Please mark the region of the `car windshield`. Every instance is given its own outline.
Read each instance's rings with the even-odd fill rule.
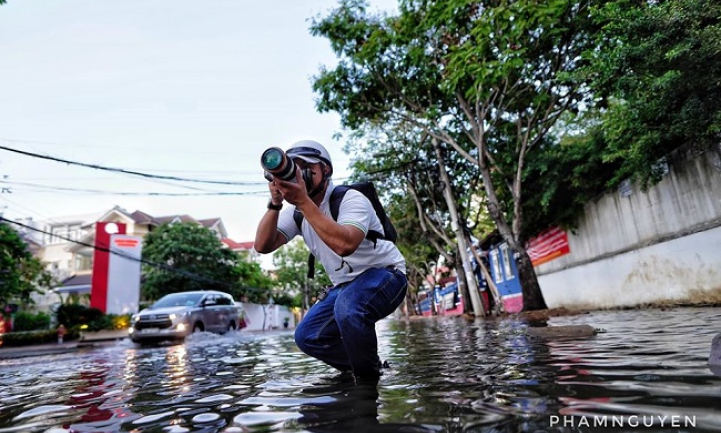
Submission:
[[[203,295],[202,293],[177,293],[175,294],[170,294],[163,297],[156,302],[151,306],[152,309],[159,308],[171,307],[186,306],[194,306],[198,304]]]

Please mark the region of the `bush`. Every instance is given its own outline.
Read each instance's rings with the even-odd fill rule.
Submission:
[[[20,312],[15,315],[13,325],[13,330],[18,332],[23,331],[45,330],[49,329],[51,318],[49,314],[42,312],[35,314],[27,312]]]
[[[78,328],[83,325],[90,325],[90,323],[101,318],[105,314],[99,309],[77,304],[64,304],[59,307],[57,311],[57,323],[62,324],[68,329]]]
[[[54,329],[48,329],[50,330],[18,332],[14,332],[3,334],[0,338],[0,345],[9,347],[14,346],[23,346],[36,344],[53,343],[57,342],[57,331]],[[78,338],[79,334],[73,331],[69,331],[64,337],[64,341],[74,340]]]

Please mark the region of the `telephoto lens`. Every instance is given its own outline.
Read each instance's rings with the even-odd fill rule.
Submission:
[[[265,171],[271,175],[285,181],[295,181],[295,176],[296,167],[291,159],[287,157],[286,153],[281,149],[277,147],[271,147],[263,152],[261,159],[261,164]],[[268,179],[267,174],[266,177]]]

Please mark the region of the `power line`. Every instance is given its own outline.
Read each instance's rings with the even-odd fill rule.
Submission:
[[[116,255],[128,260],[144,264],[158,268],[187,277],[196,281],[220,285],[232,289],[238,288],[230,284],[225,282],[213,280],[193,273],[178,269],[166,264],[154,262],[141,258],[139,259],[121,252],[75,240],[67,237],[55,234],[18,222],[0,216],[0,222],[6,222],[29,230],[48,235],[73,243],[91,248],[91,249]],[[266,293],[260,289],[249,287],[245,287],[240,290],[256,291],[260,293]]]
[[[17,185],[41,189],[37,192],[49,192],[60,191],[99,194],[127,196],[229,196],[252,195],[267,194],[267,190],[262,191],[240,192],[228,192],[210,191],[191,193],[176,193],[154,192],[132,192],[112,191],[78,188],[63,187],[23,182],[9,181],[0,181],[0,184],[4,184]],[[30,189],[25,191],[38,191]]]
[[[185,178],[174,176],[152,174],[118,168],[109,167],[58,158],[47,155],[24,151],[4,146],[0,146],[0,150],[3,150],[35,158],[57,162],[94,169],[120,173],[127,174],[152,179],[163,179],[184,182],[203,183],[221,185],[262,185],[266,183],[261,181],[257,182],[225,181],[219,181],[196,179]]]

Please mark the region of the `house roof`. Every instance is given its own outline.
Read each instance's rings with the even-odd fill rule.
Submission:
[[[235,251],[249,251],[254,249],[254,242],[237,242],[229,238],[225,238],[221,241],[230,248]]]
[[[212,218],[210,219],[206,219],[198,220],[198,224],[199,223],[206,227],[211,227],[215,225],[221,221],[221,219],[219,218]]]
[[[172,222],[176,220],[177,219],[181,221],[182,222],[199,222],[196,220],[188,215],[172,215],[168,216],[156,217],[155,220],[159,224],[163,224]]]
[[[139,210],[137,210],[130,214],[130,217],[137,223],[143,223],[154,224],[158,225],[154,218],[150,215],[146,213]]]
[[[92,274],[75,274],[65,279],[61,282],[61,286],[64,286],[87,285],[91,284]]]

